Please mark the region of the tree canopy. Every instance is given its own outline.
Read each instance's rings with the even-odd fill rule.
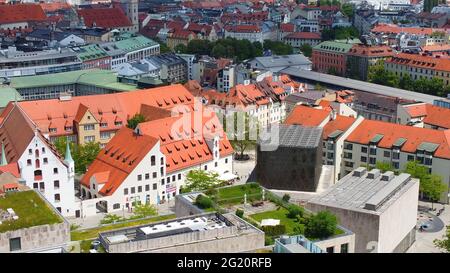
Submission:
[[[334,40],[341,40],[354,38],[358,38],[360,35],[358,29],[352,26],[350,27],[337,27],[329,29],[324,29],[322,32],[322,39],[323,41]]]
[[[186,177],[186,182],[184,187],[183,188],[183,192],[202,191],[218,186],[222,181],[218,179],[218,174],[213,172],[209,172],[202,170],[190,170]]]
[[[309,238],[318,239],[322,239],[327,238],[335,233],[337,227],[338,221],[336,216],[328,211],[322,211],[310,216],[306,224],[305,232],[305,236]]]
[[[69,145],[72,157],[74,161],[75,165],[75,173],[85,173],[87,168],[94,160],[97,156],[101,149],[100,147],[100,143],[96,142],[89,142],[83,145],[78,145],[70,141]],[[58,137],[53,144],[57,150],[60,155],[65,156],[66,146],[66,141],[67,141],[65,137]]]
[[[139,123],[145,122],[146,120],[145,116],[141,114],[137,113],[139,114],[135,114],[133,117],[128,120],[127,121],[127,127],[133,129],[135,129]]]
[[[441,240],[437,239],[434,240],[434,245],[441,249],[445,252],[450,253],[450,226],[449,224],[446,228],[446,232],[443,236]]]
[[[303,55],[307,57],[311,57],[312,55],[312,49],[311,45],[307,44],[303,44],[300,48],[300,50],[303,54]]]

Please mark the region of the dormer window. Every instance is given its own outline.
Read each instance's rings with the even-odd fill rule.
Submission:
[[[115,123],[115,126],[122,126],[122,121],[115,121],[114,125]]]
[[[52,133],[56,133],[57,132],[57,128],[49,128],[49,132]]]
[[[105,122],[101,122],[103,123],[100,123],[100,127],[104,128],[108,126],[109,125]]]

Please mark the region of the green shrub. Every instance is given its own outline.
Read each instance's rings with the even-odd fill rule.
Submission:
[[[249,186],[250,184],[250,188],[254,189],[259,188],[259,185],[256,183],[250,183]]]
[[[273,245],[274,243],[274,239],[270,236],[265,236],[265,246]]]
[[[201,195],[198,195],[195,201],[195,205],[202,209],[207,209],[212,207],[213,205],[213,201],[208,197],[204,195],[200,194]]]
[[[297,224],[293,229],[293,230],[296,235],[301,234],[301,235],[305,234],[305,225],[303,224]]]
[[[322,211],[314,215],[310,216],[305,229],[305,236],[309,238],[316,239],[322,239],[327,238],[334,234],[337,227],[337,217],[333,214],[327,211]]]
[[[236,210],[235,214],[239,217],[242,218],[244,214],[244,211],[241,209],[236,209]]]
[[[289,202],[290,198],[291,198],[289,194],[284,194],[282,198],[283,201],[287,203]]]
[[[274,226],[265,226],[261,227],[264,232],[269,236],[277,236],[282,235],[286,233],[286,229],[285,225],[278,225]]]
[[[288,208],[288,213],[287,217],[293,219],[298,218],[303,216],[304,212],[303,208],[300,207],[296,205],[290,205]]]
[[[211,197],[214,196],[216,196],[218,192],[217,189],[213,188],[209,188],[209,189],[205,191],[205,194]]]

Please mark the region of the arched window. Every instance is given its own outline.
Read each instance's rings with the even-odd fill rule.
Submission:
[[[35,168],[40,168],[40,163],[39,159],[36,159],[35,162]]]
[[[35,157],[39,157],[39,151],[37,148],[35,151]]]

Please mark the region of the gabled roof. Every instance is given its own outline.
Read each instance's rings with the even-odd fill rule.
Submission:
[[[446,159],[450,159],[450,130],[436,130],[409,126],[373,120],[363,120],[347,138],[346,141],[367,145],[375,138],[378,142],[377,146],[382,148],[391,149],[396,142],[400,139],[406,139],[400,148],[404,152],[415,153],[422,143],[431,143],[439,145],[435,152],[434,156]],[[381,138],[376,136],[382,136]]]
[[[429,104],[414,104],[410,105],[405,105],[404,108],[412,118],[424,117],[423,121],[424,123],[436,126],[443,128],[450,129],[450,109]]]
[[[39,4],[16,4],[12,5],[8,4],[9,5],[0,5],[0,24],[4,24],[24,22],[43,21],[47,19],[47,17],[44,12],[42,8]]]
[[[93,26],[106,28],[125,27],[129,27],[133,25],[122,9],[118,7],[114,7],[112,8],[91,8],[81,9],[77,11],[79,16],[84,19],[84,24],[89,27]]]
[[[156,144],[159,140],[147,135],[138,135],[131,129],[124,127],[122,127],[108,143],[105,148],[101,150],[97,157],[89,167],[86,173],[81,180],[81,184],[89,188],[90,186],[90,179],[93,175],[99,182],[104,184],[99,193],[104,196],[112,195],[122,183]]]
[[[166,157],[166,167],[168,173],[194,166],[213,160],[213,152],[208,146],[206,141],[216,136],[220,136],[219,145],[219,152],[221,157],[231,154],[233,149],[216,115],[213,111],[209,110],[198,109],[190,114],[186,114],[178,116],[159,119],[138,124],[139,131],[145,135],[149,135],[160,141],[160,150]]]
[[[123,92],[108,94],[81,96],[73,97],[69,100],[54,99],[18,102],[18,105],[26,114],[38,127],[42,132],[47,133],[51,136],[55,136],[73,134],[73,131],[65,131],[64,125],[68,122],[72,125],[79,110],[80,103],[85,105],[93,115],[96,120],[105,122],[108,125],[100,130],[118,130],[123,125],[115,125],[116,118],[120,118],[124,122],[141,110],[141,104],[145,104],[164,109],[170,109],[175,106],[182,104],[192,106],[194,102],[194,98],[190,92],[180,84],[173,85],[148,89],[138,90],[131,92]],[[58,131],[49,133],[48,130],[50,122]],[[0,117],[6,115],[8,106]]]
[[[297,125],[307,126],[312,127],[318,126],[327,119],[331,118],[330,117],[330,111],[323,109],[318,109],[307,106],[301,105],[297,105],[292,111],[286,119],[284,124]]]

